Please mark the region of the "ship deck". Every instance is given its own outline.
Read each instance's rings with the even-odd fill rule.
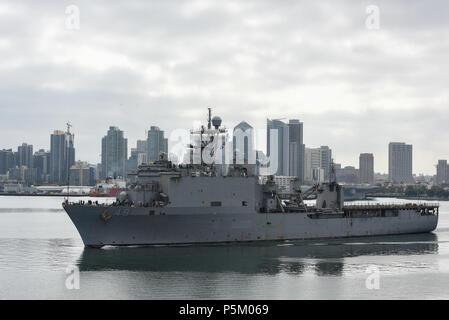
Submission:
[[[409,203],[403,204],[393,203],[387,204],[358,204],[344,205],[343,210],[353,211],[364,210],[375,210],[384,209],[388,210],[397,209],[439,209],[439,203],[420,203],[422,204]]]

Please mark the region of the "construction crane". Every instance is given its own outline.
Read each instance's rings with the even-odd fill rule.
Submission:
[[[70,133],[70,129],[72,126],[69,120],[66,124],[67,126],[67,133]]]
[[[304,202],[305,198],[306,199],[315,192],[320,190],[320,184],[318,183],[316,184],[315,184],[311,187],[305,191],[303,193],[299,188],[297,191],[297,197],[296,201],[300,207],[301,205],[307,212],[307,208]]]

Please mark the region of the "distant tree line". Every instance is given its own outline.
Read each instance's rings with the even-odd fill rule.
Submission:
[[[380,186],[378,193],[395,194],[402,195],[412,197],[430,197],[445,198],[449,198],[449,190],[448,186],[433,186],[429,189],[427,185],[395,185],[388,184]]]

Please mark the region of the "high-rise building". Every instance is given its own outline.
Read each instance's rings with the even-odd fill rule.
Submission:
[[[289,129],[289,176],[299,177],[299,183],[304,183],[304,176],[305,146],[303,142],[303,123],[295,119],[290,120],[288,125]]]
[[[449,166],[447,162],[447,160],[438,160],[438,163],[436,167],[436,181],[435,181],[437,185],[448,184],[449,182]]]
[[[329,181],[331,177],[332,156],[332,150],[327,146],[321,146],[320,149],[320,155],[321,167],[324,171],[324,179],[325,181]]]
[[[144,153],[147,154],[147,140],[137,140],[136,147],[136,152],[140,154],[140,153]]]
[[[168,153],[168,139],[164,138],[164,131],[160,130],[160,128],[156,126],[151,126],[148,132],[147,143],[147,162],[153,162],[159,160],[160,154],[163,153]]]
[[[126,175],[131,172],[133,172],[137,171],[138,167],[138,154],[136,148],[131,148],[131,152],[130,156],[126,161],[126,168],[125,166]],[[146,157],[146,154],[145,155]]]
[[[32,184],[36,183],[37,179],[37,172],[36,168],[28,168],[27,166],[23,166],[13,168],[9,169],[8,174],[10,180],[16,180],[19,182],[23,182],[27,184]]]
[[[96,165],[95,176],[95,180],[100,180],[102,176],[102,167],[101,163],[97,163]]]
[[[25,166],[21,167],[19,167],[15,166],[14,168],[10,168],[8,171],[8,176],[9,180],[23,181],[24,175],[24,171],[26,168]]]
[[[68,176],[69,168],[74,164],[75,160],[74,136],[72,133],[59,130],[55,130],[51,135],[50,150],[50,178],[51,182],[56,183],[68,183]]]
[[[346,167],[338,169],[335,170],[336,178],[337,182],[346,183],[358,183],[360,179],[359,176],[359,170],[352,166],[346,166]]]
[[[126,175],[126,166],[128,146],[126,137],[124,139],[124,132],[117,127],[111,126],[108,131],[106,136],[102,137],[102,152],[101,156],[102,160],[101,164],[102,172],[101,178],[105,179],[109,177],[115,178],[120,177],[124,178]]]
[[[91,165],[86,162],[78,161],[70,168],[70,185],[79,186],[95,186],[95,168]]]
[[[5,174],[9,171],[8,170],[15,167],[15,157],[14,152],[10,149],[2,149],[4,150],[0,150],[0,174]]]
[[[308,184],[326,181],[329,181],[332,161],[332,150],[327,146],[322,146],[318,148],[305,148],[304,157],[304,179]]]
[[[281,176],[288,176],[290,172],[289,169],[289,126],[285,123],[279,120],[273,120],[267,119],[267,156],[269,159],[269,163],[270,169],[274,172],[274,175]],[[271,137],[272,131],[277,132],[277,139]]]
[[[414,183],[412,165],[412,145],[408,145],[402,142],[391,142],[389,145],[389,178],[390,182],[397,183],[401,183],[410,184]]]
[[[147,141],[145,140],[137,140],[136,144],[136,148],[131,148],[131,153],[129,159],[127,159],[126,164],[126,175],[128,175],[128,173],[137,171],[139,165],[143,164],[148,162],[147,157]]]
[[[313,170],[316,169],[320,169],[321,167],[321,157],[320,148],[305,148],[304,168],[304,176],[305,182],[310,183],[314,183],[315,181],[313,177]],[[324,172],[323,170],[322,177],[324,180]]]
[[[50,152],[42,149],[40,149],[40,150],[34,153],[33,160],[34,167],[36,168],[37,176],[37,182],[41,183],[44,182],[48,182],[49,178],[50,170]]]
[[[360,183],[370,184],[374,184],[374,157],[372,153],[361,153],[359,157],[359,167]]]
[[[28,145],[27,143],[23,143],[22,145],[18,147],[18,151],[17,154],[18,156],[17,161],[17,165],[18,167],[25,166],[28,168],[32,168],[34,167],[33,162],[33,145]]]
[[[28,184],[35,184],[37,181],[37,172],[36,168],[28,168],[24,167],[27,169],[24,169],[23,181]]]
[[[255,164],[256,158],[255,146],[254,135],[254,131],[253,127],[246,122],[244,120],[234,127],[233,132],[233,152],[236,164]]]

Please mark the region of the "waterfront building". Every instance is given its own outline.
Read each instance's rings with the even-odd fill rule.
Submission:
[[[304,179],[305,183],[310,184],[320,182],[329,181],[330,177],[331,168],[332,162],[332,150],[327,146],[322,146],[318,148],[305,148],[304,157]]]
[[[447,160],[438,160],[438,164],[436,166],[436,182],[435,180],[436,185],[449,184],[449,166],[447,162]]]
[[[320,169],[321,167],[321,162],[320,149],[318,148],[305,148],[304,167],[304,178],[306,183],[311,184],[309,183],[314,183],[313,174],[313,170],[316,169]],[[323,174],[322,179],[324,179],[324,171]]]
[[[96,164],[95,177],[96,182],[97,180],[101,180],[102,172],[102,168],[101,163],[98,163]]]
[[[159,160],[160,154],[164,153],[168,154],[168,139],[164,138],[164,131],[159,128],[160,127],[155,126],[151,126],[149,132],[148,130],[147,143],[146,151],[147,153],[147,162],[153,162]]]
[[[367,184],[374,184],[374,157],[372,153],[361,153],[359,157],[359,165],[360,183]]]
[[[25,167],[19,167],[15,166],[17,167],[11,168],[8,171],[8,180],[15,181],[22,181],[23,179],[23,171]]]
[[[147,140],[137,140],[136,145],[136,151],[139,153],[143,153],[147,154]]]
[[[389,178],[390,182],[395,183],[414,184],[412,165],[412,145],[409,145],[402,142],[391,142],[389,145]]]
[[[289,176],[289,126],[285,123],[279,120],[273,120],[267,119],[267,156],[269,159],[269,165],[271,169],[276,169],[274,175],[279,176]],[[273,133],[277,132],[277,141],[274,136],[271,138],[272,130],[276,130]]]
[[[130,156],[126,161],[126,175],[128,175],[128,173],[137,171],[138,165],[138,154],[136,148],[131,148],[131,152]]]
[[[337,182],[342,183],[358,183],[360,179],[359,176],[359,170],[352,166],[346,166],[346,167],[338,169],[336,169],[336,178]]]
[[[126,163],[126,173],[133,172],[137,171],[139,165],[147,163],[147,155],[146,151],[141,149],[140,151],[138,147],[136,148],[132,148],[131,150],[131,154],[129,158]]]
[[[24,187],[22,184],[14,183],[6,183],[8,184],[4,184],[3,188],[3,192],[13,194],[15,194],[23,192]]]
[[[29,168],[33,168],[34,167],[33,162],[33,145],[28,145],[27,143],[23,143],[22,145],[18,147],[17,158],[17,165],[18,167],[25,166]]]
[[[0,174],[3,175],[7,174],[8,170],[15,167],[15,157],[14,152],[10,149],[2,149],[4,150],[0,150]]]
[[[108,131],[106,137],[105,135],[102,139],[101,167],[102,171],[101,178],[105,179],[109,177],[115,178],[120,177],[124,178],[126,174],[126,163],[128,151],[128,147],[127,140],[124,136],[124,132],[117,127],[111,126]]]
[[[28,185],[35,184],[37,180],[37,170],[34,168],[29,168],[25,166],[19,166],[21,167],[17,167],[9,169],[8,174],[8,179],[26,183]]]
[[[389,182],[389,177],[387,173],[375,173],[374,176],[374,183],[377,184],[384,184],[388,182]]]
[[[22,181],[23,181],[28,185],[36,184],[37,180],[37,169],[35,168],[29,168],[25,167],[25,168],[23,171],[23,177]]]
[[[44,149],[41,149],[33,154],[33,164],[35,169],[36,167],[37,177],[37,182],[40,183],[48,182],[49,180],[50,168],[50,160],[51,156],[49,151],[45,151]]]
[[[77,186],[95,186],[95,168],[87,162],[77,161],[70,169],[70,185]]]
[[[295,119],[290,120],[288,125],[289,129],[289,176],[293,176],[298,177],[301,184],[304,183],[304,160],[305,146],[303,142],[303,123]]]
[[[326,181],[330,181],[331,176],[332,158],[332,150],[327,146],[322,146],[320,147],[321,167],[324,171],[324,180]]]
[[[60,184],[67,183],[68,177],[69,168],[74,164],[75,160],[74,136],[72,133],[59,130],[55,130],[51,135],[50,148],[50,179],[52,183],[56,183]]]

